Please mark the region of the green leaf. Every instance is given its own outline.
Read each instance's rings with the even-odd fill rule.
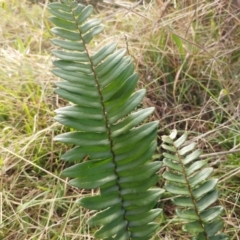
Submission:
[[[106,195],[114,193],[120,191],[118,181],[117,183],[117,179],[116,179],[109,181],[105,183],[100,187],[101,191],[101,195]]]
[[[93,28],[82,37],[84,42],[86,43],[84,44],[87,44],[91,41],[94,36],[100,33],[104,30],[104,27],[101,25],[99,25]]]
[[[51,8],[51,6],[49,6],[49,12],[53,14],[55,16],[59,18],[67,21],[71,21],[73,22],[75,21],[74,16],[70,13],[62,11],[59,11],[63,9],[54,8]],[[69,11],[71,11],[70,9]]]
[[[205,180],[212,174],[213,170],[213,168],[207,168],[203,169],[196,174],[192,177],[189,178],[189,182],[193,188],[194,187],[197,186],[201,182]]]
[[[123,215],[124,214],[124,210],[125,209],[121,208],[121,204],[117,204],[114,206],[110,207],[103,211],[99,212],[98,212],[93,216],[89,219],[87,223],[91,226],[95,226],[104,225],[111,222],[116,219]]]
[[[91,100],[93,97],[84,96],[86,97],[81,96],[81,97],[77,94],[70,92],[60,88],[59,88],[55,90],[55,93],[73,103],[80,105],[80,106],[91,107],[99,108],[101,105],[99,98],[100,97],[94,97],[94,101],[91,101]]]
[[[127,207],[125,207],[126,211],[126,216],[129,215],[131,215],[142,214],[142,213],[150,211],[156,204],[156,200],[160,197],[159,196],[163,194],[164,190],[160,189],[159,191],[159,195],[154,197],[153,200],[149,202],[145,205],[140,206],[136,205],[132,205]]]
[[[126,52],[126,49],[119,49],[105,59],[105,61],[104,61],[95,68],[96,73],[98,76],[99,77],[103,76],[112,68],[117,64],[122,61],[122,59]]]
[[[81,25],[91,14],[93,10],[93,7],[90,5],[89,5],[83,9],[81,13],[77,19],[78,24]]]
[[[71,61],[76,61],[89,62],[88,59],[88,57],[86,53],[81,53],[69,52],[63,51],[53,50],[51,51],[53,55],[63,60],[69,61],[73,60]]]
[[[177,161],[179,161],[179,157],[175,154],[174,155],[167,152],[164,152],[163,155],[165,158],[171,160],[179,162]]]
[[[177,206],[184,207],[192,207],[190,208],[194,207],[194,205],[192,199],[189,197],[178,197],[173,199],[172,198],[173,203]]]
[[[179,155],[183,156],[192,151],[193,151],[196,145],[196,143],[194,142],[184,147],[178,151]]]
[[[145,148],[141,148],[141,150],[137,150],[137,149],[133,152],[130,153],[132,154],[127,156],[129,157],[119,159],[115,159],[117,163],[117,171],[121,172],[121,171],[135,167],[136,167],[147,162],[151,157],[156,149],[157,145],[156,141],[154,141],[148,146],[147,147],[145,143]]]
[[[198,215],[194,209],[187,209],[181,210],[183,209],[177,209],[176,212],[177,216],[184,219],[193,220],[199,220],[199,216]]]
[[[87,154],[88,152],[84,149],[81,147],[78,147],[74,148],[68,151],[61,156],[61,160],[72,162],[74,161],[81,162],[83,161],[83,157],[84,158],[89,154]]]
[[[51,32],[56,35],[62,38],[73,41],[77,41],[80,40],[80,36],[78,32],[74,32],[67,30],[56,27],[52,29],[51,28]]]
[[[54,119],[60,123],[66,126],[68,126],[80,131],[93,132],[105,132],[107,131],[106,126],[105,127],[102,123],[105,121],[98,120],[94,120],[88,119],[78,120],[78,121],[74,118],[67,117],[59,115],[54,118]]]
[[[84,34],[90,30],[90,29],[94,28],[94,27],[99,25],[102,21],[98,19],[92,19],[90,20],[80,27],[80,30],[82,34]]]
[[[171,145],[173,144],[173,141],[169,136],[163,135],[161,138],[163,142],[168,144]]]
[[[93,176],[89,175],[84,177],[80,177],[69,181],[69,184],[73,186],[78,188],[89,189],[93,189],[101,186],[104,184],[109,182],[110,181],[117,179],[117,176],[115,175],[113,170],[106,170],[103,172],[95,172],[95,174]],[[93,172],[92,170],[91,172]]]
[[[157,175],[153,175],[149,177],[148,175],[143,173],[140,177],[139,175],[138,181],[134,182],[129,180],[130,179],[126,179],[126,181],[120,182],[119,185],[122,190],[121,189],[121,193],[122,195],[129,194],[138,192],[142,192],[146,190],[145,185],[148,185],[148,183],[146,183],[146,180],[155,180]]]
[[[75,23],[74,25],[74,22],[70,22],[65,20],[54,17],[50,17],[49,20],[54,24],[59,27],[63,27],[69,30],[72,30],[77,31],[78,29]]]
[[[159,216],[162,211],[161,209],[153,209],[149,211],[149,212],[137,215],[135,215],[127,216],[126,218],[129,222],[129,227],[138,226],[140,226],[148,224],[150,222],[151,222]]]
[[[147,131],[146,131],[141,134],[139,132],[139,134],[135,136],[131,136],[130,132],[129,135],[129,144],[128,144],[121,139],[119,142],[116,142],[114,148],[113,146],[114,151],[117,155],[117,161],[120,159],[118,158],[122,159],[122,155],[123,156],[127,158],[130,158],[132,154],[131,151],[131,149],[135,149],[141,146],[147,145],[148,143],[153,141],[156,137],[157,135],[154,129],[149,129],[149,134],[147,134]],[[121,136],[123,136],[122,134]],[[139,136],[139,140],[138,138]],[[137,152],[136,150],[135,152]],[[153,131],[150,131],[151,130]]]
[[[143,109],[138,111],[131,114],[126,118],[122,121],[117,124],[112,126],[111,130],[112,134],[111,133],[112,137],[113,137],[120,136],[118,135],[124,134],[134,127],[141,123],[141,122],[151,114],[152,114],[155,108],[152,107],[152,108]]]
[[[100,84],[102,88],[102,92],[104,96],[104,101],[106,102],[110,100],[113,95],[117,93],[122,85],[126,83],[127,79],[133,75],[134,69],[133,63],[132,63],[130,58],[128,57],[124,57],[121,62],[120,62],[112,69],[102,78],[98,80],[102,82]],[[101,80],[104,79],[104,81]]]
[[[229,237],[225,234],[217,234],[217,235],[209,237],[207,238],[210,240],[229,240]],[[204,234],[203,233],[199,233],[197,236],[192,238],[192,240],[205,240],[206,238]]]
[[[116,66],[105,75],[104,78],[105,80],[101,82],[101,86],[103,86],[102,91],[102,92],[104,96],[104,101],[108,101],[115,93],[119,91],[120,86],[125,83],[127,79],[133,74],[134,70],[134,66],[129,57],[124,57],[122,62]],[[99,79],[100,81],[102,80],[100,79]]]
[[[133,170],[129,170],[120,172],[118,172],[118,176],[120,177],[119,182],[119,184],[129,182],[133,182],[133,179],[136,179],[136,183],[137,181],[141,181],[142,179],[146,180],[151,176],[160,168],[161,164],[160,162],[160,164],[157,162],[152,162],[154,163],[149,163],[142,166],[140,166],[134,169],[134,173]]]
[[[197,160],[200,155],[202,154],[202,150],[196,149],[198,150],[196,150],[185,157],[182,161],[184,165],[186,165],[190,163],[191,161],[196,160]]]
[[[202,212],[201,212],[200,216],[203,221],[205,222],[209,222],[213,220],[219,216],[223,211],[223,208],[220,206],[216,206],[214,207],[213,207],[209,209],[205,210]]]
[[[189,176],[195,172],[196,171],[200,169],[208,163],[207,160],[200,160],[202,161],[197,161],[192,164],[187,169],[187,175]]]
[[[217,190],[214,190],[208,193],[197,202],[197,207],[200,212],[204,210],[212,204],[218,199],[219,195]]]
[[[76,147],[68,151],[62,155],[61,159],[67,161],[71,161],[69,162],[75,161],[79,162],[83,160],[84,157],[89,156],[91,160],[92,159],[106,159],[112,157],[112,155],[111,150],[109,145],[104,146],[100,145],[95,145],[93,146],[86,146]]]
[[[55,109],[56,114],[65,116],[77,119],[86,119],[99,120],[103,120],[104,116],[103,115],[102,109],[96,108],[87,107],[74,105],[75,106],[69,106],[57,109],[56,111]]]
[[[139,237],[133,238],[130,240],[147,240],[151,239],[152,236],[150,234],[144,237]]]
[[[85,6],[81,4],[77,4],[77,2],[72,2],[72,8],[76,8],[73,10],[75,16],[78,17],[82,12],[85,7]],[[75,7],[74,4],[78,5]]]
[[[69,41],[58,39],[52,39],[51,42],[57,46],[67,50],[72,50],[81,51],[79,52],[85,51],[85,49],[83,43],[79,42],[75,42]]]
[[[114,220],[110,223],[105,225],[99,230],[95,233],[95,237],[98,238],[104,238],[111,237],[111,236],[116,234],[120,231],[124,229],[125,229],[126,232],[127,221],[125,219],[124,221],[123,215],[121,219],[120,217]]]
[[[177,136],[177,130],[175,129],[173,130],[172,130],[169,136],[173,141]]]
[[[100,160],[102,161],[96,160],[89,161],[74,165],[62,171],[61,175],[64,177],[70,177],[75,178],[80,177],[78,178],[90,176],[89,175],[91,174],[92,171],[92,175],[94,175],[100,172],[109,171],[109,170],[112,171],[113,170],[115,165],[113,163],[111,158],[103,160]]]
[[[55,66],[67,71],[72,71],[79,72],[87,74],[91,74],[92,72],[91,66],[88,64],[86,64],[75,62],[66,61],[62,60],[57,60],[59,61],[54,61],[53,63]]]
[[[143,89],[141,90],[140,90],[131,95],[129,99],[125,102],[121,102],[123,103],[116,106],[118,107],[112,109],[108,109],[108,115],[110,123],[114,123],[115,122],[124,116],[125,116],[137,107],[140,103],[145,95],[146,91]]]
[[[147,138],[146,137],[150,138],[152,140],[154,139],[156,135],[156,131],[155,131],[157,128],[159,123],[156,121],[154,122],[152,122],[142,125],[141,126],[134,129],[125,134],[121,135],[116,138],[113,138],[114,142],[113,150],[117,153],[120,153],[128,151],[128,147],[132,148],[131,147],[130,143],[135,145],[135,141],[143,140]],[[151,133],[152,135],[152,136],[150,135]]]
[[[209,180],[204,183],[199,187],[193,190],[193,194],[196,199],[200,198],[202,196],[207,193],[211,191],[216,187],[218,180],[216,179],[211,179],[213,180]]]
[[[179,183],[186,183],[186,180],[184,176],[183,175],[179,175],[171,172],[164,172],[164,174],[162,175],[166,180]]]
[[[55,74],[55,75],[61,78],[70,82],[77,83],[87,86],[95,86],[95,80],[93,75],[88,75],[84,73],[74,72],[72,72],[57,68],[56,68],[51,71]]]
[[[205,230],[208,236],[212,237],[213,236],[220,231],[223,227],[223,223],[222,219],[216,218],[218,219],[216,219],[209,223],[205,224]]]
[[[139,184],[129,184],[129,182],[125,183],[121,183],[119,184],[121,188],[123,188],[123,190],[121,190],[121,193],[122,195],[145,191],[158,182],[159,178],[157,175],[153,175],[146,180],[144,179],[137,183]]]
[[[141,154],[145,152],[148,148],[151,149],[156,149],[156,141],[152,142],[148,145],[147,145],[145,140],[143,138],[143,141],[140,141],[138,145],[138,148],[135,148],[131,151],[124,152],[115,156],[115,161],[117,162],[118,166],[123,166],[126,162],[126,164],[131,163],[129,164],[134,164],[134,166],[138,166],[139,165],[146,162],[148,159],[145,158],[145,156],[138,161],[139,157],[139,156],[143,156]],[[136,165],[135,164],[134,162],[136,162]]]
[[[152,223],[150,224],[148,224],[144,226],[134,227],[130,227],[130,229],[133,233],[132,235],[132,239],[134,238],[138,238],[142,237],[141,238],[149,236],[149,234],[155,231],[156,231],[156,230],[159,226],[158,224]]]
[[[192,234],[196,234],[204,231],[204,229],[202,225],[201,225],[199,221],[195,221],[195,222],[188,223],[183,225],[183,230],[188,232]]]
[[[96,66],[103,60],[108,56],[113,53],[116,48],[117,44],[117,43],[112,42],[114,43],[110,43],[101,48],[96,54],[91,57],[92,61],[94,65],[95,66]]]
[[[143,165],[138,166],[133,169],[121,170],[120,172],[118,167],[116,170],[116,172],[119,174],[117,175],[124,178],[127,177],[132,177],[134,175],[145,174],[149,171],[151,171],[155,172],[161,167],[162,163],[157,161],[155,162],[150,162]]]
[[[62,10],[60,11],[70,12],[71,10],[70,6],[66,4],[63,4],[55,2],[53,3],[48,4],[48,8],[51,9]]]
[[[162,144],[162,146],[161,144],[162,148],[171,152],[176,153],[177,151],[175,147],[174,146],[170,146],[166,144]]]
[[[165,185],[165,189],[169,192],[174,194],[185,195],[189,195],[189,189],[185,186],[179,186],[172,184],[168,183]]]
[[[98,94],[96,86],[85,86],[81,84],[77,83],[61,82],[57,82],[56,85],[57,87],[67,91],[71,93],[74,93],[80,95],[80,97],[84,98],[87,97],[91,97],[95,100],[96,98],[98,101],[99,97],[99,94]]]
[[[105,209],[109,207],[113,206],[119,203],[121,203],[122,200],[118,192],[114,193],[116,194],[97,196],[85,197],[80,199],[79,202],[79,203],[82,207],[94,210],[100,210]]]
[[[229,240],[230,239],[228,235],[226,234],[217,234],[217,235],[209,237],[209,240]]]
[[[119,231],[118,232],[115,237],[114,239],[124,240],[128,240],[130,237],[130,232],[127,232],[126,229],[123,229]],[[105,240],[110,240],[114,238],[112,238],[105,238]]]
[[[146,205],[150,202],[158,198],[162,193],[159,189],[155,189],[153,188],[146,191],[132,194],[128,194],[123,196],[124,203],[123,204],[124,207],[129,207],[134,206],[139,207],[145,205]]]
[[[163,161],[164,164],[171,169],[175,170],[180,171],[182,170],[182,166],[178,163],[174,163],[174,162],[166,158],[164,158]],[[166,156],[165,153],[164,156]]]
[[[174,141],[173,143],[176,148],[180,148],[178,147],[182,146],[182,143],[183,145],[186,141],[188,136],[185,132],[181,137]]]
[[[109,141],[107,135],[102,133],[101,134],[97,133],[76,132],[75,132],[69,132],[71,133],[67,133],[61,134],[55,137],[54,140],[59,141],[65,143],[72,144],[80,146],[84,146],[105,145],[109,145]]]

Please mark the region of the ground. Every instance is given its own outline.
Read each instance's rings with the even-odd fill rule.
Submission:
[[[213,177],[219,179],[218,188],[221,194],[218,203],[224,207],[223,219],[225,223],[224,231],[230,235],[231,239],[240,239],[240,190],[239,186],[240,176],[240,115],[239,111],[240,81],[240,12],[236,6],[224,1],[190,0],[176,1],[142,1],[142,4],[137,4],[133,1],[114,1],[107,3],[100,1],[95,7],[95,17],[101,18],[106,26],[104,31],[89,45],[92,51],[100,45],[112,41],[118,42],[118,47],[125,47],[134,60],[136,68],[140,75],[139,88],[147,88],[147,94],[143,106],[155,106],[156,110],[152,119],[160,120],[159,135],[159,154],[161,161],[161,134],[167,134],[176,127],[180,132],[187,131],[191,140],[196,140],[199,148],[203,149],[205,158],[209,158],[209,164],[215,168]],[[68,130],[54,121],[54,110],[69,103],[54,95],[54,82],[59,80],[51,74],[52,58],[50,50],[54,48],[50,42],[52,35],[50,31],[51,25],[48,20],[47,1],[0,0],[1,21],[0,26],[0,80],[0,206],[0,239],[9,240],[39,239],[44,240],[62,239],[66,240],[81,239],[93,239],[86,222],[91,212],[78,207],[76,202],[85,192],[70,187],[66,179],[60,178],[60,173],[66,166],[59,158],[69,148],[59,143],[53,142],[53,137]],[[155,239],[190,239],[182,232],[179,224],[166,224],[168,220],[164,220]],[[173,216],[173,206],[166,197],[159,202],[167,216]]]

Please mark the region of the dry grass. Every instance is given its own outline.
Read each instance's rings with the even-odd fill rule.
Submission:
[[[191,136],[197,140],[205,154],[228,151],[228,154],[217,154],[213,157],[209,155],[211,164],[216,168],[215,174],[220,180],[219,187],[222,193],[220,200],[225,209],[224,219],[226,232],[235,240],[240,238],[240,193],[239,184],[240,172],[239,153],[235,152],[240,149],[240,127],[237,109],[240,93],[240,57],[240,14],[237,8],[231,8],[230,4],[220,0],[211,1],[201,0],[173,1],[159,1],[144,1],[143,5],[135,5],[128,1],[115,1],[114,5],[101,2],[97,5],[97,13],[106,25],[105,32],[92,42],[91,49],[110,41],[117,41],[120,47],[127,47],[129,52],[133,57],[140,75],[140,87],[145,87],[148,91],[144,104],[157,107],[154,118],[160,119],[159,135],[167,133],[174,128],[189,131]],[[0,220],[0,239],[8,240],[93,239],[85,221],[91,213],[77,206],[76,201],[84,192],[69,187],[66,181],[59,176],[64,164],[58,159],[67,148],[52,141],[52,137],[66,130],[53,121],[53,110],[66,103],[53,94],[53,84],[57,79],[50,73],[51,65],[50,27],[47,18],[46,0],[32,6],[28,1],[8,0],[0,0],[1,21],[0,26],[0,80],[0,186],[2,209]],[[165,221],[156,239],[190,239],[181,232],[181,226]],[[166,209],[166,214],[171,215],[171,206]],[[165,200],[159,203],[166,206]]]

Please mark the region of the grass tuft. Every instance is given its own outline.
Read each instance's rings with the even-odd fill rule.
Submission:
[[[117,41],[119,47],[125,47],[133,58],[140,75],[139,87],[147,88],[147,97],[144,101],[145,106],[155,106],[156,110],[154,118],[160,120],[159,135],[168,133],[172,129],[187,130],[204,151],[204,155],[215,168],[215,174],[220,180],[219,188],[222,193],[220,203],[224,208],[225,231],[234,239],[240,239],[239,219],[240,209],[239,181],[240,177],[240,124],[238,110],[240,91],[240,50],[239,46],[240,22],[239,8],[227,1],[220,0],[210,1],[203,0],[159,1],[142,1],[142,4],[136,4],[137,1],[98,1],[95,7],[97,17],[102,18],[106,27],[104,33],[91,45],[92,49],[111,41]],[[92,213],[79,207],[77,201],[81,195],[90,194],[68,186],[67,180],[58,177],[65,164],[58,159],[68,148],[52,141],[53,137],[66,130],[53,120],[54,110],[59,107],[68,104],[53,94],[53,85],[57,80],[50,72],[52,66],[50,52],[52,48],[49,40],[51,36],[47,10],[47,1],[34,1],[2,0],[0,4],[1,21],[0,26],[0,80],[0,204],[2,204],[2,213],[0,217],[0,239],[11,240],[62,239],[66,240],[81,239],[93,239],[86,221]],[[158,203],[164,208],[165,216],[156,239],[189,239],[181,230],[179,225],[173,217],[173,211],[167,197]]]

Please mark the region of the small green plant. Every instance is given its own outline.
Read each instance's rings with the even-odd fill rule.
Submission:
[[[99,20],[87,20],[93,10],[92,6],[84,6],[71,1],[62,1],[62,3],[55,3],[49,4],[49,11],[56,16],[49,19],[58,27],[52,29],[53,33],[62,38],[51,40],[54,44],[64,49],[51,51],[59,60],[54,61],[53,73],[66,81],[56,83],[56,93],[65,99],[71,101],[73,105],[58,109],[56,119],[60,123],[75,129],[76,131],[59,135],[54,139],[64,143],[77,145],[76,147],[64,154],[61,159],[76,163],[71,167],[66,169],[62,172],[62,176],[73,178],[69,183],[77,188],[94,189],[99,188],[100,193],[95,196],[85,197],[78,202],[85,208],[100,211],[90,218],[88,222],[91,226],[103,226],[95,234],[95,238],[110,239],[149,239],[158,226],[153,220],[160,214],[161,209],[153,209],[164,190],[151,187],[159,180],[156,173],[162,164],[158,161],[152,163],[151,158],[157,146],[156,142],[158,121],[141,124],[154,110],[155,108],[137,109],[145,94],[145,90],[134,91],[139,77],[134,71],[134,66],[130,57],[125,55],[126,49],[116,50],[116,43],[111,43],[106,45],[94,54],[90,54],[88,44],[92,38],[104,29]]]
[[[51,31],[60,38],[51,40],[60,49],[51,51],[58,60],[53,62],[55,67],[52,72],[65,81],[56,82],[56,93],[63,98],[71,102],[71,105],[57,110],[55,119],[60,123],[73,129],[73,131],[56,136],[55,140],[76,146],[64,154],[61,159],[72,163],[74,165],[62,171],[62,176],[73,178],[69,183],[77,188],[92,189],[99,189],[97,194],[80,199],[79,205],[97,212],[88,221],[89,226],[101,227],[95,234],[95,238],[125,240],[146,240],[151,238],[159,225],[155,220],[163,210],[153,208],[163,193],[163,189],[153,187],[159,180],[157,172],[162,166],[161,161],[152,161],[152,156],[158,146],[156,141],[157,135],[158,121],[151,122],[145,121],[153,112],[154,108],[139,109],[145,94],[145,89],[134,92],[138,79],[138,74],[134,72],[134,64],[130,57],[125,55],[126,49],[117,49],[116,43],[109,43],[91,55],[89,45],[95,35],[103,31],[103,27],[98,19],[87,20],[94,9],[90,5],[86,7],[72,0],[62,0],[61,3],[49,3],[49,11],[55,16],[50,18],[51,22],[57,26]],[[191,153],[195,145],[191,144],[181,148],[187,138],[186,133],[175,142],[176,134],[175,132],[169,137],[163,137],[163,148],[172,153],[164,153],[164,162],[170,170],[162,176],[167,180],[166,189],[171,193],[184,196],[173,197],[173,201],[178,207],[177,216],[188,221],[184,225],[185,230],[196,235],[193,239],[202,239],[207,240],[226,239],[225,235],[216,235],[222,228],[222,223],[218,216],[222,211],[221,207],[207,208],[218,199],[218,194],[215,188],[217,180],[206,180],[212,172],[211,168],[201,169],[208,162],[204,161],[197,161],[191,164],[202,153],[198,150]]]
[[[207,180],[213,171],[213,167],[205,167],[207,164],[207,160],[200,160],[198,159],[202,152],[200,149],[195,150],[196,143],[192,142],[186,145],[187,135],[185,132],[181,137],[177,138],[177,131],[175,130],[168,136],[162,136],[162,142],[163,140],[162,148],[167,151],[163,153],[164,159],[164,165],[168,167],[168,171],[164,172],[163,176],[166,181],[165,188],[166,190],[174,195],[172,199],[173,203],[177,206],[176,215],[183,221],[183,230],[195,235],[194,239],[202,239],[213,240],[228,239],[225,234],[216,234],[223,228],[223,222],[218,216],[223,212],[223,208],[220,206],[209,207],[218,200],[219,194],[217,190],[215,189],[218,181],[217,179]]]

